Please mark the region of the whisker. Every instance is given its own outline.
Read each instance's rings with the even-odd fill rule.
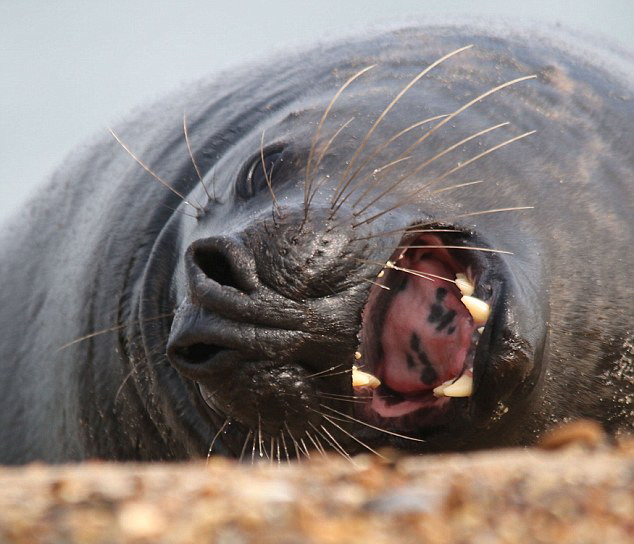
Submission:
[[[284,426],[293,442],[294,447],[296,455],[296,459],[297,459],[299,463],[301,463],[301,459],[300,450],[298,442],[295,438],[290,429],[287,422],[285,420],[284,422]],[[305,456],[309,458],[311,456],[307,454]]]
[[[177,213],[180,213],[188,217],[189,217],[193,218],[198,220],[199,216],[190,214],[185,211],[180,209],[174,208],[163,203],[161,203],[160,206],[170,210]]]
[[[438,123],[424,135],[411,145],[408,149],[403,152],[401,156],[406,156],[410,154],[413,149],[430,136],[437,130],[463,111],[492,94],[505,88],[517,83],[536,78],[535,74],[515,79],[495,87],[473,99],[448,116]],[[486,151],[453,169],[447,172],[430,184],[426,184],[418,188],[404,199],[393,206],[359,223],[352,225],[355,228],[363,224],[371,222],[389,212],[410,202],[412,198],[422,191],[427,189],[430,185],[438,181],[489,153],[503,146],[518,140],[535,132],[536,131],[532,131],[513,138]],[[362,213],[358,212],[355,215]]]
[[[280,436],[287,463],[290,463],[290,458],[286,442],[283,431],[280,431]]]
[[[450,279],[442,276],[429,273],[422,273],[414,269],[405,268],[397,266],[393,264],[389,265],[388,266],[387,262],[385,268],[393,269],[394,270],[404,272],[430,281],[434,281],[434,279],[438,279],[452,283],[456,283],[455,280]]]
[[[313,378],[319,376],[323,375],[333,370],[335,370],[343,366],[342,364],[339,364],[322,371],[311,374],[305,377],[305,379]]]
[[[320,406],[338,414],[343,417],[352,421],[386,434],[409,440],[422,443],[427,442],[424,440],[393,432],[370,424],[327,406],[320,403]]]
[[[187,124],[186,113],[184,113],[183,118],[183,128],[185,140],[188,151],[188,153],[200,183],[202,186],[210,202],[214,200],[208,190],[203,180],[203,178],[192,151],[191,145],[190,143]]]
[[[377,148],[362,162],[348,179],[339,193],[335,197],[335,202],[339,199],[360,171],[386,148],[397,139],[414,129],[425,124],[444,118],[448,114],[441,114],[417,122],[398,132]],[[333,209],[333,215],[338,210],[349,197],[353,194],[357,187],[362,186],[371,175],[375,175],[378,171],[374,170],[359,181],[351,188],[347,195],[342,198]],[[404,156],[389,164],[394,164],[406,158]]]
[[[113,400],[113,404],[114,406],[117,402],[118,398],[124,387],[129,378],[131,378],[134,373],[136,372],[137,368],[136,363],[126,375],[122,381],[118,389],[117,390]]]
[[[255,432],[253,434],[252,446],[251,455],[251,464],[254,465],[255,463],[255,456],[256,448],[257,436]]]
[[[469,250],[487,252],[495,253],[500,254],[513,255],[513,253],[509,251],[504,250],[481,247],[465,246],[441,245],[413,245],[409,246],[398,246],[398,249],[404,248],[423,249],[421,248],[438,249],[444,248],[448,249]]]
[[[173,316],[174,312],[168,313],[140,320],[136,320],[96,331],[70,341],[57,348],[54,353],[56,353],[73,345],[100,335],[118,331],[126,327],[136,324],[140,324]]]
[[[354,117],[352,117],[339,128],[329,140],[324,148],[321,152],[317,159],[316,163],[314,167],[314,171],[317,172],[323,158],[331,146],[334,141],[338,136],[354,119]],[[317,184],[312,192],[310,187],[307,194],[309,194],[306,206],[306,209],[309,209],[311,203],[319,188],[323,185],[323,181]],[[312,185],[312,179],[311,181],[311,187]]]
[[[213,399],[221,388],[219,385],[219,387],[215,389],[212,391],[207,390],[205,395],[203,395],[203,393],[199,386],[199,389],[198,387],[199,393],[200,393],[202,398],[207,402]]]
[[[353,372],[351,368],[348,369],[346,369],[339,372],[334,372],[327,374],[325,374],[321,377],[331,377],[346,374]]]
[[[467,213],[458,215],[450,216],[449,219],[457,219],[482,215],[504,212],[525,210],[534,209],[534,206],[522,206],[518,207],[511,207],[494,209],[472,212]]]
[[[494,146],[451,169],[432,181],[419,187],[414,191],[407,195],[407,197],[389,208],[378,213],[358,223],[353,224],[351,228],[356,228],[361,225],[371,222],[395,209],[408,203],[419,193],[427,189],[432,185],[470,164],[494,151],[535,133],[537,131],[529,131]],[[359,215],[363,210],[354,214]]]
[[[247,446],[249,442],[249,440],[252,434],[252,430],[249,430],[248,434],[246,435],[244,444],[243,445],[239,459],[239,462],[242,463],[243,461],[244,455],[246,451]]]
[[[310,454],[309,450],[304,441],[303,438],[300,438],[299,441],[303,447],[304,449],[305,456],[310,459]]]
[[[263,435],[261,425],[261,417],[259,413],[258,414],[258,444],[259,454],[260,458],[264,457],[268,458],[268,456],[266,448],[264,445]]]
[[[343,398],[323,393],[319,393],[318,396],[325,399],[335,400],[339,402],[345,402],[353,404],[363,404],[366,402],[365,401],[361,399]]]
[[[462,218],[483,215],[497,213],[526,210],[534,209],[534,206],[522,206],[518,207],[509,207],[485,210],[478,211],[444,217],[438,221],[446,222],[450,220],[460,219]],[[423,227],[428,223],[419,223],[421,224],[414,224],[411,228]],[[429,232],[435,232],[432,228]],[[418,232],[416,231],[407,231],[410,232]],[[462,232],[457,230],[454,232]],[[398,230],[392,232],[399,232]]]
[[[310,187],[311,164],[316,147],[318,141],[324,124],[332,108],[337,100],[348,87],[351,84],[358,78],[376,66],[376,64],[365,67],[357,72],[344,83],[335,94],[326,108],[319,122],[312,141],[307,161],[304,188],[304,205],[305,211],[307,214],[308,206],[308,198]]]
[[[363,280],[383,289],[389,291],[392,289],[375,281],[364,278],[362,278]]]
[[[350,455],[340,443],[336,439],[324,426],[325,425],[320,425],[320,427],[327,437],[324,436],[320,433],[323,438],[338,452],[346,459],[350,462],[355,466],[359,465],[354,461]],[[330,439],[328,441],[328,436]]]
[[[430,193],[431,195],[435,195],[444,192],[465,187],[479,184],[483,183],[483,180],[477,180],[475,181],[467,182],[435,190]]]
[[[276,448],[276,456],[278,467],[281,466],[281,459],[280,444],[280,440],[278,439],[275,440]]]
[[[531,135],[536,133],[536,130],[532,130],[519,135],[494,146],[449,170],[428,185],[441,181],[450,175],[472,163],[489,154],[505,146]]]
[[[326,455],[325,451],[321,445],[318,441],[318,437],[314,437],[307,431],[306,430],[305,434],[307,437],[313,444],[322,457],[326,457]]]
[[[279,205],[272,186],[272,178],[271,180],[272,169],[270,175],[267,170],[264,155],[264,142],[265,130],[263,130],[261,135],[260,150],[260,155],[261,163],[265,177],[266,182],[271,195],[275,211],[280,219],[282,216]]]
[[[199,212],[205,212],[202,208],[193,204],[187,200],[185,196],[171,186],[159,176],[150,169],[141,159],[137,157],[112,129],[108,127],[108,130],[114,138],[125,151],[148,173],[165,187],[180,198],[183,202]]]
[[[386,195],[393,191],[402,183],[406,180],[422,171],[430,164],[447,154],[470,141],[495,130],[509,125],[509,122],[503,122],[470,135],[455,143],[446,148],[442,151],[418,165],[415,169],[407,174],[402,176],[395,182],[377,196],[364,207],[355,214],[357,215],[362,213],[375,203]],[[364,192],[351,206],[355,207],[358,205],[368,193],[376,187],[376,182],[369,185]]]
[[[214,436],[209,447],[206,460],[206,464],[208,465],[212,452],[215,442],[225,429],[226,427],[229,423],[229,419],[226,419],[224,423]]]
[[[353,166],[378,126],[390,111],[400,100],[417,82],[434,68],[448,59],[474,46],[470,45],[455,50],[442,57],[431,64],[414,77],[394,98],[383,111],[375,121],[364,137],[351,158],[342,176],[340,184],[336,192],[340,194],[341,189]],[[337,200],[334,200],[332,206],[333,208]],[[408,155],[409,153],[403,154]]]
[[[358,400],[362,398],[356,395],[347,395],[332,393],[328,393],[320,392],[319,394],[323,396],[328,396],[335,399],[353,399]],[[361,369],[365,366],[363,365],[362,365],[357,368]]]
[[[346,457],[350,460],[349,456],[341,446],[337,447],[338,445],[337,441],[332,441],[323,433],[311,422],[308,422],[315,432],[315,437],[318,441],[318,436],[320,436],[324,439],[326,443],[330,445],[333,450],[344,457]],[[325,447],[324,450],[325,453]]]
[[[451,233],[457,233],[462,231],[455,229],[442,229],[430,228],[419,230],[412,230],[411,231],[412,227],[403,227],[403,228],[378,233],[361,237],[356,237],[351,241],[356,241],[391,235],[399,233],[405,234],[406,233],[432,233],[436,232]],[[416,229],[416,225],[412,226]]]
[[[342,432],[348,436],[359,444],[363,447],[383,460],[387,460],[387,458],[383,455],[356,437],[341,426],[337,424],[333,418],[325,414],[321,414],[329,423],[337,428]]]
[[[400,267],[394,264],[392,261],[382,262],[364,259],[354,258],[355,261],[367,264],[374,264],[383,268],[381,269],[391,269],[404,272],[433,282],[435,278],[453,283],[456,281],[448,278],[430,273],[422,272],[412,269]],[[451,247],[449,246],[398,246],[397,249],[407,248],[438,247]]]
[[[432,135],[439,129],[460,114],[482,100],[499,91],[516,84],[532,79],[536,79],[537,75],[532,75],[528,76],[524,76],[511,80],[492,88],[469,101],[447,116],[435,125],[415,142],[408,147],[402,154],[402,156],[410,155],[413,150]]]

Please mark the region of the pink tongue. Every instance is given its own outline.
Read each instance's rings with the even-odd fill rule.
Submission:
[[[403,274],[405,285],[394,297],[387,312],[381,336],[384,358],[380,366],[383,370],[380,377],[389,388],[401,393],[415,393],[429,390],[460,373],[471,345],[471,340],[475,327],[469,313],[460,300],[461,294],[454,284],[440,279],[429,280],[401,272],[391,272],[395,274]],[[431,257],[433,253],[425,249],[412,249],[396,264],[400,267],[453,279],[455,274],[449,266]]]

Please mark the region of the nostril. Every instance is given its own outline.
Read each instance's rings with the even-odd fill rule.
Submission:
[[[226,255],[216,249],[208,248],[196,248],[193,254],[194,261],[207,277],[221,285],[230,286],[236,288],[240,288],[234,276],[231,264]]]
[[[201,343],[196,343],[191,345],[177,348],[174,350],[177,357],[182,360],[190,364],[200,364],[210,359],[222,350],[223,348],[213,345]]]

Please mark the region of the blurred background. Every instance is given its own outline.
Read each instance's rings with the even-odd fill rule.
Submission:
[[[136,105],[155,99],[184,83],[250,59],[268,55],[277,50],[345,34],[395,20],[442,20],[443,16],[494,17],[562,25],[571,30],[602,36],[616,45],[634,51],[634,0],[442,0],[314,0],[310,2],[279,0],[110,0],[106,1],[48,0],[0,0],[0,221],[20,209],[20,205],[80,141],[113,123]]]

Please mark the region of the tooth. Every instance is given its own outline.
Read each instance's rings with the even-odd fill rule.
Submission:
[[[479,334],[482,334],[484,331],[484,326],[482,326],[477,329],[477,330]]]
[[[473,377],[466,374],[463,374],[460,378],[453,383],[443,388],[442,395],[450,397],[467,397],[472,395],[473,391]]]
[[[476,325],[484,325],[488,319],[490,312],[490,306],[485,302],[475,297],[469,296],[463,296],[461,299],[462,303],[466,306],[473,319],[473,320]]]
[[[352,371],[352,383],[353,387],[357,387],[368,386],[374,389],[378,388],[381,384],[380,380],[374,376],[368,373],[361,371],[355,366],[353,364]]]
[[[454,379],[451,379],[444,382],[440,385],[433,389],[433,394],[438,397],[444,396],[444,389],[452,384]]]
[[[383,277],[385,273],[384,270],[382,270],[377,274],[377,278],[381,278]]]
[[[362,358],[362,354],[358,351],[357,350],[354,354],[354,358],[357,360],[361,359]]]
[[[462,273],[457,273],[455,283],[458,288],[463,296],[469,296],[473,295],[475,287],[472,282],[468,279],[466,275]]]
[[[437,397],[441,397],[445,396],[444,393],[444,389],[447,385],[447,382],[446,382],[442,384],[433,389],[433,395]]]

